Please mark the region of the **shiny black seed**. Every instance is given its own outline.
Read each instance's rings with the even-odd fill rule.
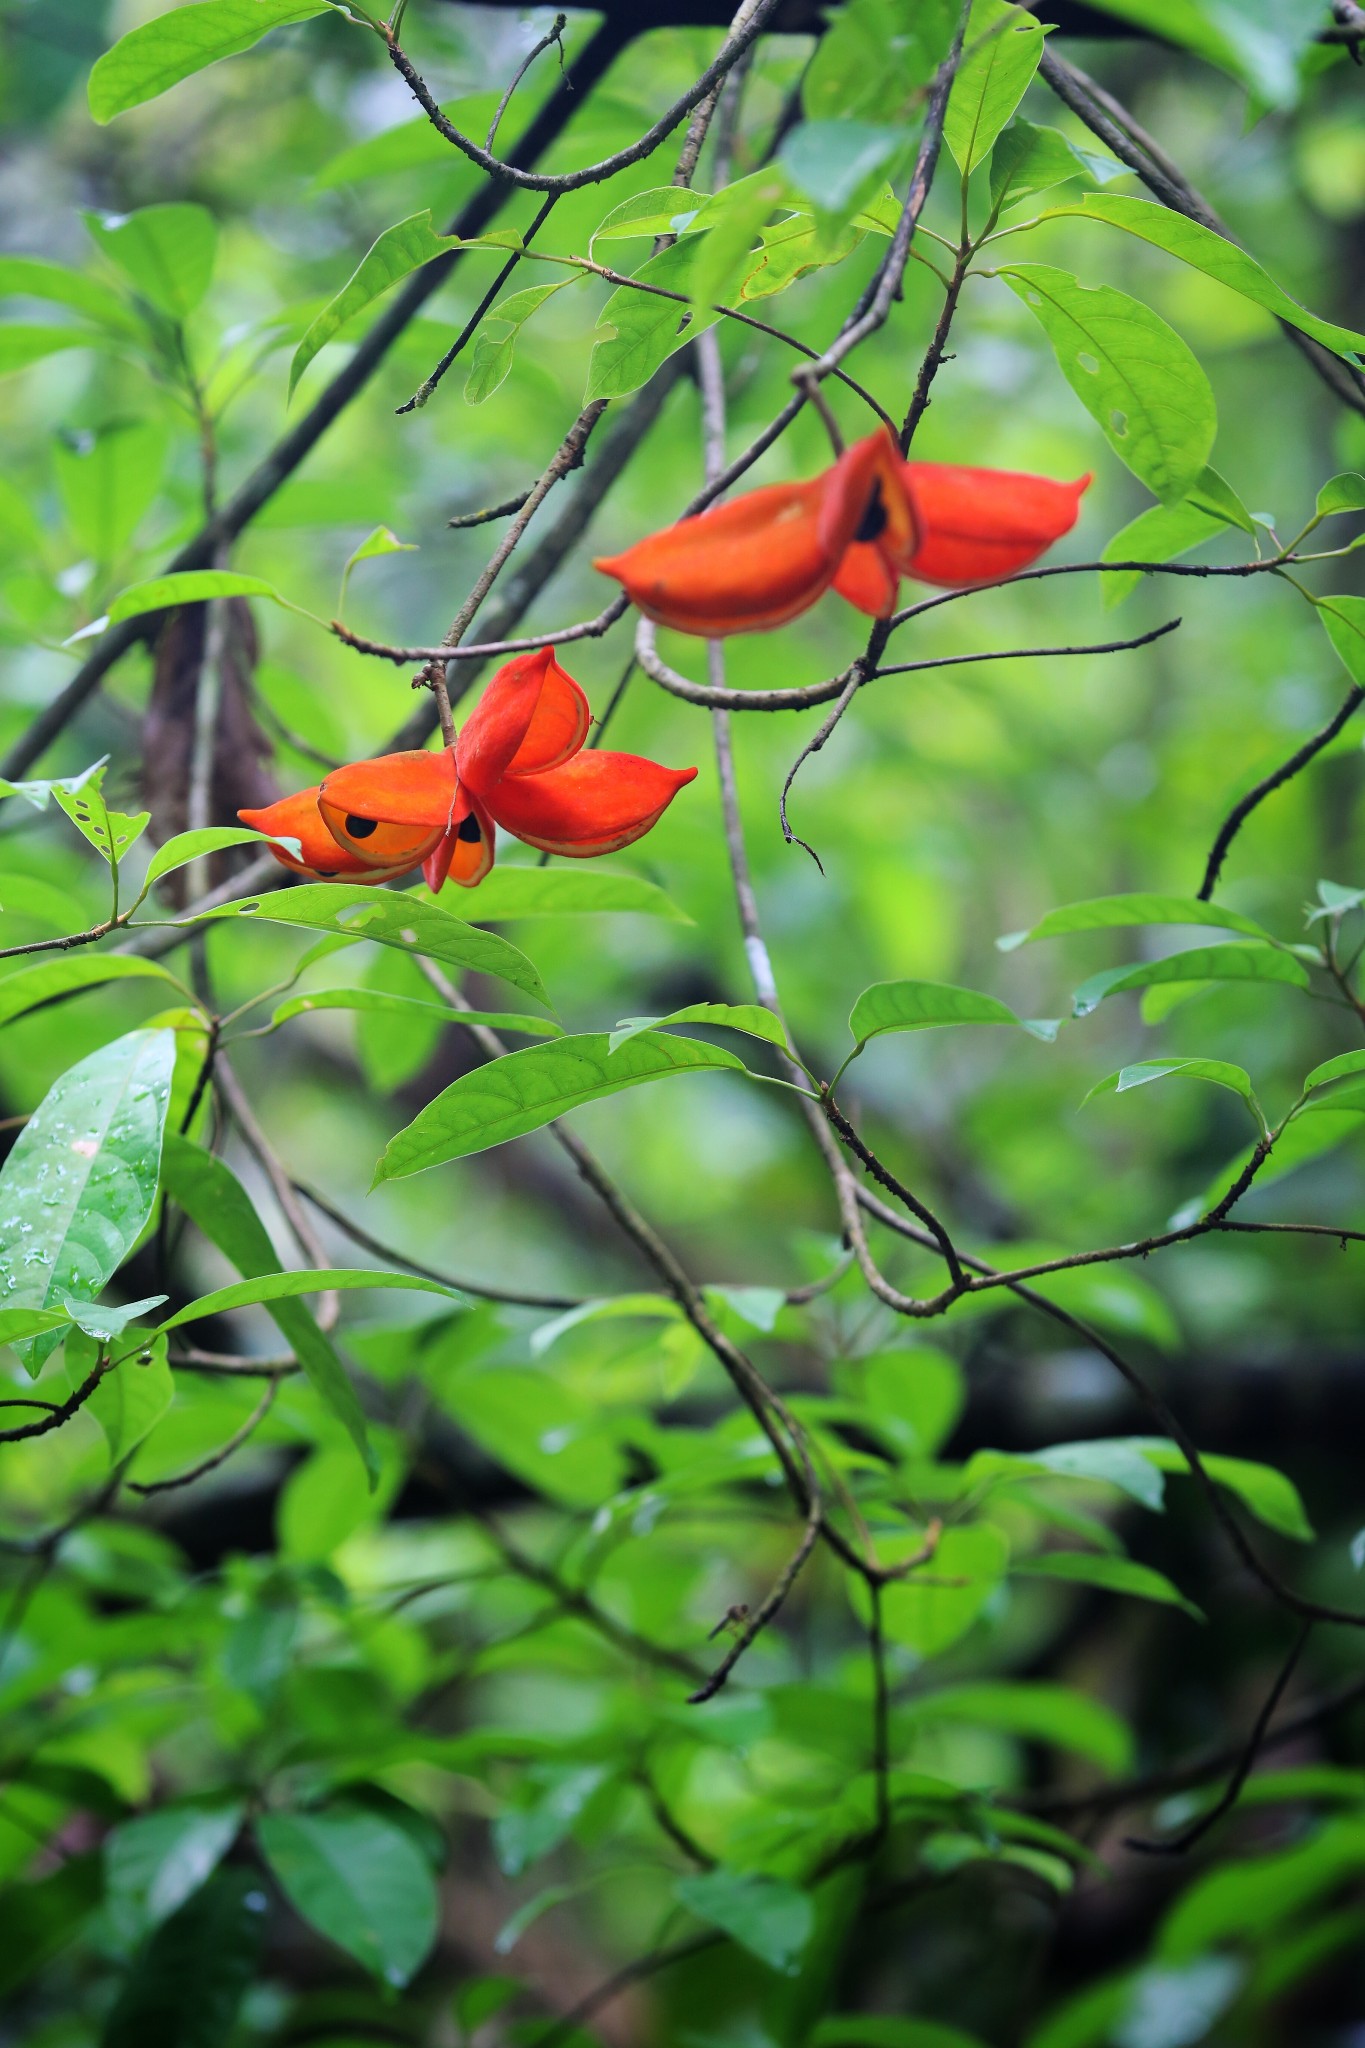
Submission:
[[[874,485],[873,492],[855,535],[855,541],[862,543],[868,543],[876,540],[886,528],[888,521],[888,514],[883,500],[880,479]]]
[[[377,828],[377,820],[355,815],[348,815],[345,820],[345,830],[348,836],[357,839],[365,839],[372,835]]]
[[[472,811],[461,822],[456,831],[456,836],[458,840],[468,843],[477,843],[481,838],[481,830],[477,816]]]

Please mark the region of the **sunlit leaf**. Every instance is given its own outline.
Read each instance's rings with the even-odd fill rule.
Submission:
[[[133,29],[96,61],[89,80],[89,101],[92,118],[101,124],[162,93],[186,77],[219,60],[248,49],[275,26],[305,20],[325,10],[321,0],[201,0],[199,5],[181,5]]]

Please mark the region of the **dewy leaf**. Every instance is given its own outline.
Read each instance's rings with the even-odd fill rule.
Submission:
[[[297,347],[290,369],[289,394],[291,398],[302,374],[321,349],[340,334],[350,320],[402,278],[434,259],[448,256],[460,245],[458,238],[437,235],[429,208],[383,231],[341,290],[313,320]]]
[[[167,1193],[237,1270],[250,1279],[281,1272],[279,1259],[247,1193],[225,1163],[172,1131],[165,1143],[162,1176]],[[374,1486],[378,1469],[369,1441],[364,1415],[341,1360],[304,1303],[288,1296],[263,1303],[323,1403],[348,1431]]]
[[[200,4],[180,6],[132,30],[97,60],[91,72],[88,90],[91,116],[102,125],[141,103],[156,97],[186,77],[219,60],[247,50],[275,26],[305,20],[325,10],[324,0],[200,0]]]
[[[1057,1551],[1013,1563],[1012,1574],[1089,1585],[1105,1590],[1178,1607],[1194,1619],[1202,1621],[1206,1618],[1196,1604],[1186,1598],[1164,1574],[1128,1559],[1091,1553]]]
[[[916,980],[875,984],[858,996],[849,1018],[849,1028],[859,1048],[875,1035],[965,1023],[1018,1025],[1016,1014],[994,997],[950,985]]]
[[[1033,16],[1003,0],[974,0],[964,35],[964,56],[954,80],[945,115],[943,136],[960,170],[967,176],[983,161],[1022,98],[1037,69],[1043,46],[1043,30]]]
[[[512,368],[516,343],[522,327],[549,297],[578,280],[572,277],[549,284],[527,288],[498,303],[485,318],[476,335],[464,391],[466,402],[474,405],[483,403],[500,387]]]
[[[1223,906],[1197,899],[1143,892],[1081,900],[1049,911],[1036,925],[1022,932],[1009,934],[996,942],[1000,950],[1009,951],[1022,944],[1083,931],[1159,925],[1202,925],[1240,932],[1269,942],[1271,935],[1252,920]]]
[[[104,216],[88,212],[84,217],[90,234],[102,251],[122,270],[140,296],[177,323],[184,320],[202,302],[211,281],[217,248],[217,227],[213,216],[205,207],[185,202],[150,205],[129,214]]]
[[[1142,238],[1260,306],[1341,357],[1352,360],[1365,350],[1365,334],[1325,321],[1305,309],[1280,288],[1257,261],[1235,243],[1158,202],[1114,193],[1091,193],[1077,203],[1048,209],[1043,218],[1069,217],[1101,221]]]
[[[702,1001],[660,1017],[645,1017],[622,1019],[610,1035],[609,1051],[613,1054],[623,1044],[649,1030],[662,1030],[685,1023],[701,1023],[732,1029],[761,1039],[787,1049],[786,1035],[780,1023],[771,1012],[757,1004],[735,1005]]]
[[[1305,966],[1288,951],[1264,945],[1247,945],[1231,942],[1185,950],[1157,960],[1105,970],[1089,978],[1074,994],[1073,1011],[1076,1017],[1088,1016],[1108,995],[1172,983],[1211,981],[1275,982],[1307,990],[1310,980]]]
[[[716,1046],[661,1033],[645,1033],[612,1052],[608,1033],[590,1033],[516,1051],[462,1076],[425,1107],[415,1120],[391,1140],[376,1168],[375,1184],[475,1153],[537,1129],[573,1108],[627,1088],[682,1073],[718,1068],[744,1073],[744,1064],[734,1054]]]
[[[674,1885],[674,1897],[698,1917],[718,1928],[774,1970],[792,1973],[813,1931],[815,1920],[813,1903],[805,1893],[782,1879],[720,1868],[678,1878]]]
[[[1149,307],[1108,285],[1085,286],[1071,273],[1045,264],[1010,264],[998,273],[1035,315],[1053,346],[1061,371],[1122,461],[1167,505],[1185,497],[1207,463],[1217,428],[1216,406],[1207,377],[1187,344]]]
[[[409,894],[351,885],[324,883],[300,886],[223,906],[215,915],[255,917],[262,921],[369,940],[448,964],[495,976],[520,989],[547,1008],[551,1007],[539,974],[528,958],[506,940],[468,925],[438,905]]]
[[[270,1813],[256,1821],[256,1836],[267,1864],[293,1906],[318,1931],[354,1957],[384,1983],[398,1988],[408,1983],[429,1952],[437,1930],[437,1894],[432,1869],[408,1831],[377,1811],[357,1804],[339,1803],[312,1813]]]
[[[498,923],[530,917],[632,912],[686,924],[693,921],[659,886],[635,875],[590,867],[548,868],[506,865],[500,862],[479,886],[471,908],[479,923]]]
[[[153,1207],[176,1047],[174,1030],[134,1031],[91,1054],[58,1078],[19,1136],[0,1173],[0,1306],[13,1308],[54,1306],[68,1293],[81,1299],[95,1299],[141,1235]],[[32,1375],[56,1346],[58,1336],[53,1332],[18,1346]]]
[[[104,1839],[104,1858],[109,1910],[122,1939],[131,1947],[173,1913],[206,1882],[236,1838],[245,1810],[240,1800],[220,1803],[194,1802],[170,1804],[119,1824]]]
[[[0,978],[0,1026],[59,996],[121,979],[151,979],[165,984],[179,996],[186,994],[174,976],[156,962],[131,955],[76,953],[47,958]]]

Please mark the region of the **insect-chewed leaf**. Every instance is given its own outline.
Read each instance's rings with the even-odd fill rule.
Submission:
[[[719,1068],[745,1072],[743,1062],[723,1048],[667,1034],[647,1032],[612,1051],[608,1033],[582,1034],[519,1050],[461,1077],[424,1108],[415,1120],[391,1140],[376,1168],[375,1183],[405,1176],[494,1146],[537,1129],[573,1108],[631,1087],[682,1073]]]

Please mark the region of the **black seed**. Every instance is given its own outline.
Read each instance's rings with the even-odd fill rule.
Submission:
[[[319,878],[330,879],[335,878],[340,871],[334,870],[319,870],[313,870]]]
[[[345,830],[348,836],[357,839],[365,839],[372,835],[377,828],[377,820],[355,815],[348,815],[345,820]]]
[[[888,515],[883,501],[880,479],[874,483],[873,491],[855,535],[855,541],[862,543],[868,543],[876,540],[887,527]]]
[[[461,822],[456,831],[456,836],[458,840],[468,843],[478,843],[481,838],[481,830],[477,816],[472,811]]]

